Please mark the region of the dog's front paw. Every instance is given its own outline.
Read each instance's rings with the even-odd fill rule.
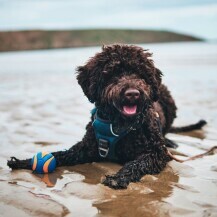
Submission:
[[[111,188],[116,189],[126,189],[129,183],[129,182],[124,179],[125,178],[121,178],[115,175],[106,175],[106,178],[102,181],[102,185],[103,184]]]
[[[7,164],[12,170],[19,169],[31,169],[30,159],[22,160],[20,160],[14,157],[11,157],[11,160],[8,160]]]
[[[8,160],[7,165],[12,169],[18,169],[18,164],[19,160],[17,158],[13,157],[11,157],[11,160]]]

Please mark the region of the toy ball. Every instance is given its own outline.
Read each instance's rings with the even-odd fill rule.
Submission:
[[[33,156],[33,158],[31,160],[31,165],[33,172],[42,174],[45,173],[50,173],[54,171],[56,167],[56,160],[52,154],[50,153],[44,152],[40,152]]]

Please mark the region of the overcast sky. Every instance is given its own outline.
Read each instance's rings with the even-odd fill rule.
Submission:
[[[24,0],[0,0],[0,30],[43,29],[72,29],[95,28],[120,28],[143,29],[164,29],[193,35],[208,39],[217,39],[217,1],[211,0],[107,0]]]

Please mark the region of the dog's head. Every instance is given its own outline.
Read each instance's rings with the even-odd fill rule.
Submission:
[[[81,86],[85,95],[86,95],[90,102],[95,103],[99,106],[111,106],[116,108],[123,116],[130,117],[134,116],[142,111],[143,108],[153,102],[158,100],[159,92],[159,87],[161,83],[161,77],[162,73],[155,67],[152,60],[150,58],[152,54],[141,48],[141,47],[115,44],[116,45],[102,46],[102,52],[98,53],[93,57],[83,66],[77,68],[78,75],[77,76],[78,82]]]

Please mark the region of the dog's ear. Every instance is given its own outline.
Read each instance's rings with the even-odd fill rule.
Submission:
[[[150,85],[151,89],[150,97],[153,101],[157,101],[159,98],[159,93],[160,95],[159,90],[160,92],[159,88],[161,84],[161,80],[162,72],[158,69],[154,67],[155,68],[149,68],[149,69],[146,73],[148,74],[147,83]]]
[[[94,103],[96,99],[97,87],[97,76],[95,72],[93,70],[91,66],[90,62],[86,64],[87,65],[77,67],[76,72],[77,70],[77,77],[78,83],[81,87],[84,93],[88,99],[91,103]]]
[[[161,84],[162,79],[161,78],[163,74],[162,73],[159,69],[155,68],[154,73],[152,84],[152,99],[153,101],[157,101],[159,98],[159,88]]]
[[[159,88],[161,84],[161,76],[163,75],[161,71],[157,68],[155,67],[154,62],[152,58],[152,53],[148,52],[148,50],[144,50],[141,48],[137,48],[137,49],[139,52],[138,59],[139,61],[140,62],[135,65],[139,65],[141,66],[140,70],[141,69],[146,83],[150,85],[150,99],[153,101],[157,101],[159,98]],[[135,60],[137,57],[136,55],[136,57]]]

